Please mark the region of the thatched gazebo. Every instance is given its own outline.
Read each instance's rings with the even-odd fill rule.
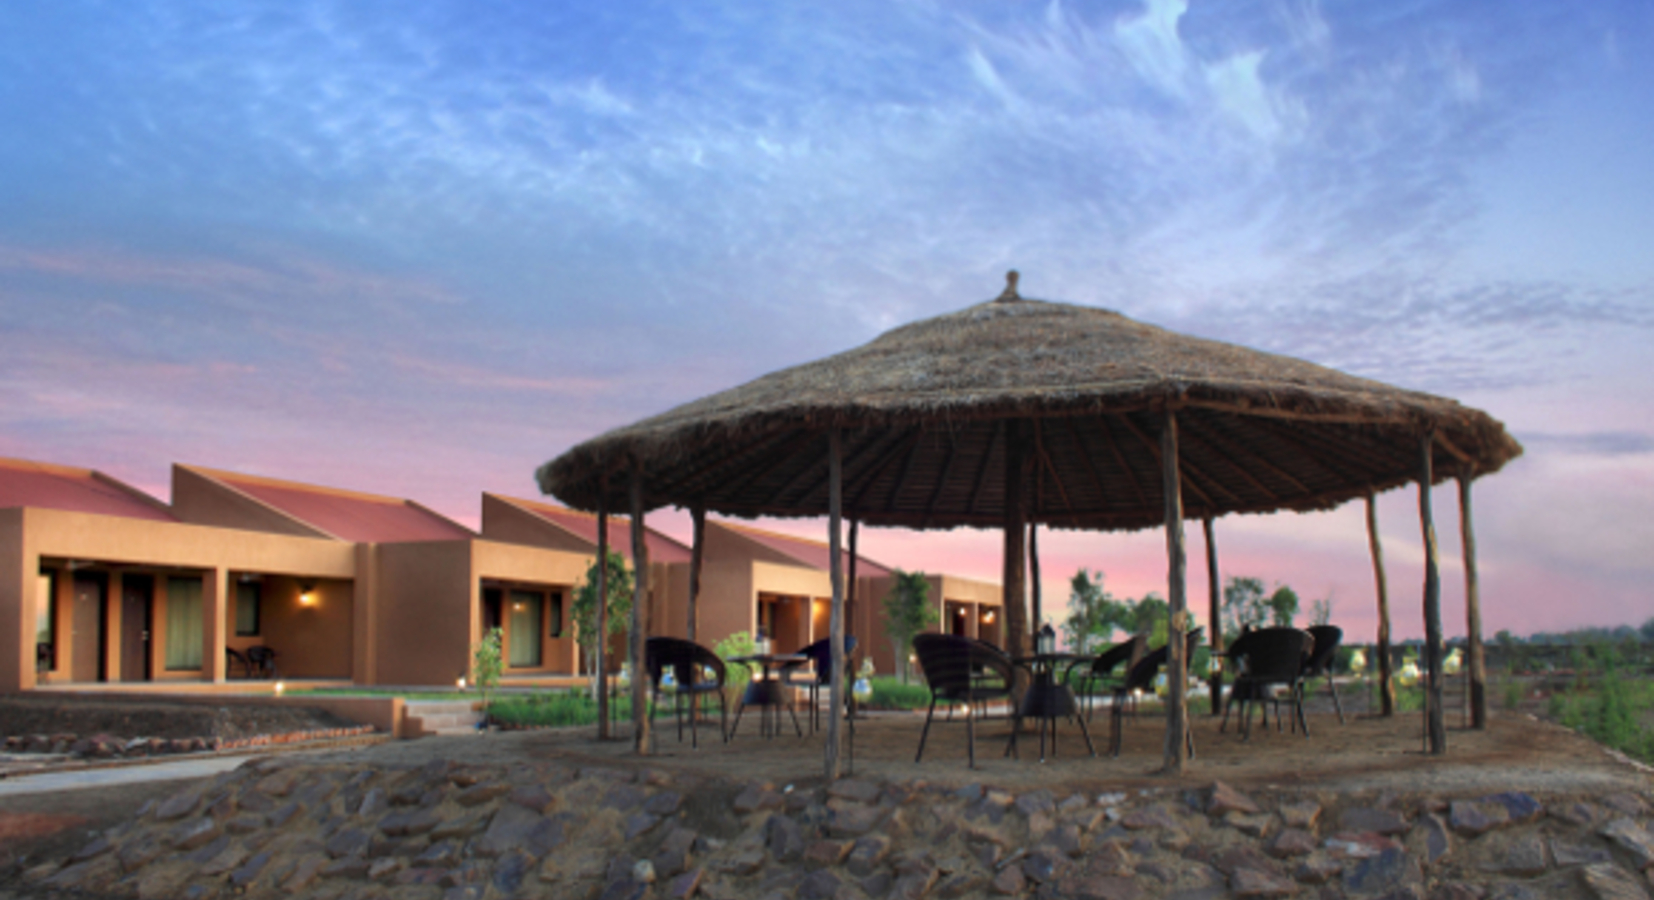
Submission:
[[[1225,514],[1324,510],[1361,497],[1371,506],[1375,493],[1406,484],[1430,485],[1457,475],[1466,505],[1470,480],[1496,471],[1522,451],[1496,419],[1454,401],[1359,378],[1300,360],[1178,334],[1103,309],[1019,298],[1013,271],[1000,298],[897,328],[859,348],[771,374],[593,438],[539,468],[540,487],[573,507],[599,512],[629,507],[638,546],[644,512],[669,504],[690,509],[695,516],[697,561],[703,515],[829,517],[834,561],[831,640],[842,640],[841,516],[851,518],[852,561],[857,523],[925,529],[1001,526],[1005,533],[1004,584],[1008,651],[1024,652],[1029,631],[1023,591],[1026,538],[1032,525],[1088,530],[1166,529],[1172,650],[1166,764],[1181,769],[1186,723],[1184,635],[1187,627],[1183,520],[1202,519],[1210,542],[1213,519]],[[1429,490],[1420,490],[1420,505],[1427,555],[1424,603],[1432,697],[1429,731],[1433,751],[1445,750],[1440,701],[1441,624]],[[1480,678],[1479,625],[1471,582],[1472,681]],[[1213,646],[1219,648],[1215,559],[1208,558]],[[641,671],[642,625],[634,603],[633,671]],[[837,716],[827,748],[829,778],[837,775]],[[1389,640],[1381,566],[1380,575],[1381,644]],[[640,749],[647,724],[637,718]]]

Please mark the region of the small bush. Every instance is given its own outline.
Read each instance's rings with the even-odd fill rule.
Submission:
[[[583,691],[555,691],[535,694],[514,694],[497,698],[488,708],[489,719],[498,724],[512,726],[558,727],[589,725],[597,723],[597,704],[589,694]],[[611,716],[620,720],[630,719],[630,698],[624,695],[614,699],[610,709]]]
[[[930,692],[927,686],[919,684],[908,684],[888,676],[878,676],[869,680],[874,693],[865,706],[872,709],[922,709],[928,707],[930,700]]]

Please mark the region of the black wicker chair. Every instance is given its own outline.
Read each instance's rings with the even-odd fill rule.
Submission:
[[[649,637],[646,642],[645,664],[655,704],[660,705],[664,673],[670,668],[674,675],[673,707],[680,743],[683,735],[683,711],[688,706],[692,746],[698,748],[697,711],[701,695],[713,695],[717,697],[720,713],[720,735],[728,742],[727,707],[724,689],[727,675],[724,661],[708,648],[684,639],[668,637]],[[705,677],[708,670],[712,678]]]
[[[1255,703],[1265,710],[1264,722],[1267,727],[1267,704],[1275,706],[1277,731],[1281,730],[1278,689],[1286,687],[1288,700],[1292,707],[1293,730],[1302,727],[1307,738],[1308,730],[1302,707],[1302,679],[1306,661],[1313,649],[1314,638],[1304,630],[1288,627],[1273,627],[1249,631],[1234,642],[1225,652],[1238,675],[1230,691],[1220,731],[1226,729],[1229,709],[1237,702],[1241,704],[1241,729],[1244,738],[1250,737],[1250,708]]]
[[[1306,629],[1314,641],[1313,651],[1305,664],[1301,679],[1306,680],[1317,677],[1325,678],[1334,702],[1335,708],[1340,724],[1345,724],[1345,719],[1333,676],[1333,669],[1336,653],[1341,643],[1342,631],[1340,627],[1329,625],[1318,625]]]
[[[830,686],[831,674],[831,658],[830,639],[821,639],[797,651],[802,655],[809,657],[808,661],[789,664],[781,669],[780,676],[783,684],[791,688],[803,689],[808,693],[811,710],[810,717],[813,731],[819,729],[819,703],[821,690]],[[844,676],[849,683],[854,681],[854,667],[850,664],[858,642],[854,636],[844,635]],[[849,697],[848,686],[844,696]]]
[[[1141,635],[1134,635],[1126,641],[1117,644],[1097,656],[1077,660],[1068,667],[1063,677],[1063,682],[1075,687],[1076,692],[1086,699],[1086,717],[1088,721],[1092,718],[1095,704],[1095,693],[1100,687],[1112,692],[1121,685],[1133,666],[1142,659],[1146,652],[1146,638]],[[1123,668],[1122,672],[1116,675],[1116,670]]]
[[[1014,665],[1007,655],[987,643],[960,636],[927,633],[914,636],[913,646],[931,693],[931,700],[915,759],[920,762],[937,703],[963,704],[967,729],[969,765],[974,769],[974,726],[976,705],[991,699],[1011,698]]]
[[[279,677],[276,661],[277,653],[274,649],[266,646],[259,645],[249,647],[243,652],[245,669],[249,677],[260,676],[267,679],[273,680]]]
[[[1136,694],[1153,688],[1154,680],[1169,659],[1168,644],[1150,651],[1130,667],[1124,680],[1116,685],[1111,706],[1111,754],[1117,758],[1121,753],[1123,742],[1123,715],[1126,704],[1132,701]],[[1193,654],[1199,644],[1203,629],[1198,628],[1186,634],[1185,666],[1192,660]],[[1185,741],[1188,754],[1192,759],[1195,751],[1191,729],[1185,728]]]

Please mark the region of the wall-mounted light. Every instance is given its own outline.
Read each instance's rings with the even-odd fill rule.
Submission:
[[[995,611],[990,609],[983,612],[981,617],[981,621],[986,624],[992,624],[995,620]]]
[[[301,605],[306,606],[314,605],[317,599],[315,589],[312,584],[306,583],[301,585],[300,593],[298,598]]]
[[[456,678],[456,687],[462,691],[466,689],[467,683],[466,674],[462,673]]]

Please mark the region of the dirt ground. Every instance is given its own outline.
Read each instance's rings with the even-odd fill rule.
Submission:
[[[65,693],[0,696],[0,736],[76,734],[84,737],[105,734],[120,738],[182,738],[205,737],[237,738],[258,735],[347,727],[355,724],[321,710],[293,706],[243,705],[228,701],[222,705],[210,706],[191,703],[170,703],[156,698],[112,699],[105,697],[81,697]]]

